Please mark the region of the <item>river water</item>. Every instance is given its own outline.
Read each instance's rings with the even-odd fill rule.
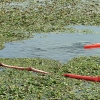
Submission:
[[[100,34],[95,34],[96,33],[100,33],[100,27],[98,26],[85,26],[81,25],[79,26],[75,25],[77,26],[72,26],[77,29],[85,31],[83,30],[88,29],[92,29],[94,34],[83,34],[78,33],[72,34],[68,33],[70,34],[63,33],[57,34],[53,33],[47,34],[36,34],[33,38],[26,40],[19,41],[15,42],[10,42],[5,44],[5,48],[2,50],[0,50],[0,57],[3,58],[22,58],[26,57],[33,58],[37,57],[42,58],[48,58],[61,61],[62,62],[66,62],[74,57],[83,56],[93,56],[100,55],[100,49],[98,49],[84,50],[83,46],[86,44],[93,43],[99,43],[100,41]],[[9,3],[4,5],[4,7],[13,7],[18,6],[25,7],[30,5],[30,2],[33,0],[26,0],[26,1],[21,3],[15,2]]]
[[[34,37],[27,40],[18,41],[14,42],[10,42],[5,44],[5,48],[2,50],[0,50],[0,57],[3,58],[35,58],[47,58],[51,59],[58,60],[63,63],[66,62],[71,59],[75,57],[84,56],[95,56],[100,55],[100,49],[93,49],[85,50],[84,47],[85,44],[95,43],[99,43],[100,41],[100,34],[81,34],[77,33],[73,34],[60,33],[60,34],[51,33],[49,34],[36,34]]]

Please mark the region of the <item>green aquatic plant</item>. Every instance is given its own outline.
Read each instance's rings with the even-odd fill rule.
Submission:
[[[71,29],[66,28],[66,26],[71,25],[100,25],[100,17],[99,10],[100,6],[98,2],[96,1],[90,1],[88,0],[87,2],[76,0],[72,1],[74,0],[53,0],[49,2],[49,1],[44,0],[43,2],[37,1],[30,1],[28,2],[28,6],[25,7],[27,8],[16,6],[12,6],[14,7],[9,6],[11,2],[19,2],[23,3],[26,1],[24,0],[16,0],[18,1],[12,0],[8,0],[6,1],[2,0],[3,5],[3,9],[1,10],[0,11],[0,34],[2,34],[4,39],[1,39],[1,35],[0,38],[0,40],[3,40],[1,43],[10,41],[15,40],[22,39],[27,37],[31,37],[33,33],[41,33],[56,32],[60,32],[73,33],[77,32],[77,30],[75,29]],[[86,33],[91,33],[91,31],[85,30],[79,32]],[[6,3],[9,2],[8,5],[7,9],[6,7]],[[30,2],[32,3],[29,3]]]
[[[17,99],[21,100],[28,99],[36,99],[40,100],[45,99],[65,99],[67,98],[68,100],[77,99],[81,99],[85,100],[86,98],[91,99],[100,99],[99,92],[100,88],[100,84],[98,83],[80,80],[68,78],[66,78],[62,75],[65,73],[74,73],[84,75],[89,75],[93,76],[100,75],[100,58],[98,57],[94,57],[90,56],[92,57],[82,57],[74,58],[66,63],[64,64],[62,64],[58,61],[53,60],[49,59],[37,58],[0,58],[0,62],[10,65],[21,66],[25,67],[29,67],[38,68],[38,69],[47,71],[51,73],[50,75],[43,75],[31,72],[18,70],[14,69],[10,69],[4,68],[1,66],[0,73],[1,74],[0,81],[0,87],[1,85],[0,92],[0,99],[4,100],[7,99]]]
[[[30,72],[25,71],[21,71],[13,69],[6,69],[0,66],[1,67],[0,72],[1,77],[0,78],[0,99],[3,100],[29,100],[34,99],[38,100],[51,99],[66,100],[66,98],[69,100],[75,99],[74,100],[80,99],[83,100],[89,99],[88,100],[92,99],[93,100],[99,100],[100,98],[99,91],[100,93],[100,84],[98,83],[89,82],[81,80],[72,79],[63,77],[62,74],[67,73],[72,73],[84,75],[100,75],[100,58],[98,57],[81,57],[77,58],[74,58],[66,63],[67,64],[62,64],[57,61],[48,59],[44,59],[36,58],[37,59],[29,58],[13,58],[15,59],[7,58],[0,58],[0,62],[10,65],[28,67],[30,66],[53,73],[50,75],[42,76],[42,75]],[[2,0],[2,8],[0,11],[0,49],[4,47],[4,43],[6,42],[13,41],[30,38],[33,34],[34,33],[47,32],[45,33],[52,32],[65,31],[66,33],[71,31],[72,32],[77,32],[77,30],[72,28],[66,28],[67,25],[100,25],[100,15],[99,11],[100,7],[99,2],[98,0],[94,1],[95,0],[87,0],[86,2],[77,0],[53,0],[52,3],[45,1],[45,5],[42,5],[37,2],[36,3],[32,2],[30,6],[26,8],[21,7],[21,8],[16,7],[12,8],[10,7],[6,9],[7,8],[3,5],[7,3],[7,2]],[[9,2],[22,2],[26,0],[7,0]]]

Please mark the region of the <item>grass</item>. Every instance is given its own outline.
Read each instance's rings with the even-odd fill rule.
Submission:
[[[1,66],[1,70],[3,71],[0,71],[1,75],[0,80],[0,87],[1,85],[0,92],[0,99],[5,100],[27,100],[25,99],[32,100],[67,100],[65,99],[70,100],[95,100],[100,99],[100,94],[99,96],[100,88],[100,84],[98,83],[80,80],[74,79],[66,78],[62,76],[65,73],[73,73],[82,75],[99,76],[100,74],[100,58],[98,57],[81,57],[77,58],[74,58],[68,62],[64,64],[59,63],[59,61],[51,60],[52,59],[28,58],[4,58],[0,58],[0,62],[11,65],[22,66],[26,67],[30,66],[36,68],[50,72],[52,73],[49,75],[43,75],[31,72],[26,71],[22,71],[13,69],[6,69],[8,68],[3,69]]]

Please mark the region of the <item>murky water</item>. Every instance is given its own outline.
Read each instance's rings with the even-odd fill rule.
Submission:
[[[0,57],[6,58],[4,57],[16,58],[20,57],[21,58],[26,57],[33,58],[37,57],[44,58],[48,58],[61,61],[62,62],[66,62],[74,57],[83,56],[91,56],[100,55],[100,50],[99,48],[97,49],[84,50],[83,46],[86,44],[93,43],[99,43],[100,41],[100,34],[64,34],[66,33],[56,34],[53,33],[49,34],[36,34],[35,37],[28,40],[24,40],[20,41],[7,43],[5,44],[5,48],[2,50],[0,50]]]

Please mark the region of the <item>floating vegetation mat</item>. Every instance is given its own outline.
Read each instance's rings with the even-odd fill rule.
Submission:
[[[36,33],[45,32],[45,33],[59,31],[61,32],[64,31],[69,33],[70,32],[76,32],[76,30],[72,28],[73,29],[70,29],[66,28],[66,25],[80,25],[78,24],[85,25],[100,25],[100,1],[98,0],[73,0],[75,1],[71,0],[35,0],[6,0],[8,1],[2,0],[0,3],[0,49],[3,48],[2,44],[10,40],[15,40],[22,39],[25,37],[31,37],[33,33]],[[89,30],[85,30],[87,31],[81,32],[85,33]],[[88,32],[91,33],[91,31]]]
[[[10,65],[13,65],[23,67],[30,67],[28,66],[35,68],[46,71],[52,73],[48,75],[42,75],[37,73],[25,71],[18,70],[14,69],[10,69],[1,67],[0,74],[1,75],[0,80],[0,87],[1,85],[0,92],[0,99],[5,100],[9,100],[7,99],[14,100],[33,100],[31,99],[40,100],[62,100],[66,100],[66,99],[70,100],[74,99],[85,100],[99,100],[100,98],[100,94],[99,96],[100,90],[100,83],[98,82],[93,82],[81,80],[74,79],[68,78],[66,78],[62,75],[65,73],[71,73],[83,75],[98,76],[100,75],[100,58],[98,57],[81,57],[77,58],[74,58],[66,63],[67,64],[61,64],[57,61],[49,59],[31,58],[16,58],[12,59],[8,58],[0,58],[0,62]]]
[[[0,58],[0,62],[2,62],[9,65],[13,65],[27,67],[29,66],[38,68],[38,69],[47,71],[53,73],[50,75],[41,76],[40,74],[32,73],[34,72],[21,71],[13,69],[5,69],[1,67],[0,74],[1,75],[0,80],[0,99],[3,100],[46,100],[44,99],[53,100],[67,100],[65,99],[72,100],[99,100],[100,98],[100,83],[87,82],[87,81],[72,79],[63,77],[62,74],[67,73],[72,73],[84,75],[100,75],[100,58],[98,57],[83,57],[79,58],[75,58],[63,65],[56,61],[47,59],[41,59],[19,58],[14,59],[6,58]],[[28,0],[32,3],[27,2],[23,0],[3,0],[1,1],[0,2],[0,49],[4,48],[4,44],[5,42],[17,40],[30,38],[35,33],[46,32],[44,33],[59,31],[65,31],[67,32],[66,26],[69,25],[94,25],[99,26],[100,24],[100,0],[67,0],[53,0],[49,2],[46,0],[40,2],[39,0],[34,2]],[[23,4],[19,6],[19,2]],[[71,29],[72,32],[74,32],[74,28],[73,30]],[[26,6],[22,6],[25,4],[26,2]]]

